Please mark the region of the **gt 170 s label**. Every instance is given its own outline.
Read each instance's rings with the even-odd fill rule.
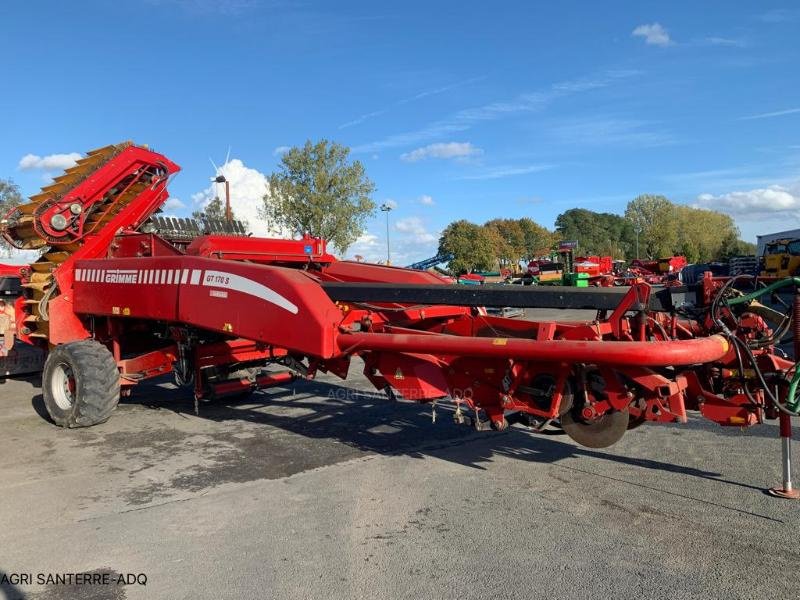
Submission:
[[[230,277],[225,274],[221,274],[217,272],[207,272],[204,281],[204,285],[221,285],[225,286],[229,285],[230,281]]]

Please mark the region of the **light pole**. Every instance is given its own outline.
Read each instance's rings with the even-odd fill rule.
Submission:
[[[232,214],[230,202],[230,184],[223,174],[219,174],[213,181],[216,183],[225,183],[225,204],[224,213],[225,219],[229,224],[232,220]]]
[[[390,248],[389,225],[389,213],[394,207],[388,203],[385,203],[380,206],[381,211],[386,213],[386,233],[387,241],[386,239],[387,249],[387,265],[390,265]]]

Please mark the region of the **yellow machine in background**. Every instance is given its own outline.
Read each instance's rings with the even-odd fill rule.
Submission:
[[[762,269],[760,275],[762,277],[770,277],[783,278],[800,274],[800,239],[784,239],[772,241],[766,244],[764,251]]]

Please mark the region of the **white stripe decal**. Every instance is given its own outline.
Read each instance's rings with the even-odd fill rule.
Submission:
[[[200,280],[201,272],[200,270],[192,270],[190,285],[198,285]]]
[[[174,272],[174,278],[173,282],[176,286],[179,282],[181,272],[180,269],[175,269]]]
[[[75,276],[75,280],[79,282],[82,280],[82,269],[76,269]]]
[[[186,284],[188,279],[189,271],[188,269],[183,269],[181,281],[180,283],[182,284]]]
[[[166,284],[171,285],[173,281],[173,270],[170,269],[166,271],[167,279]]]
[[[207,270],[204,277],[203,286],[226,288],[260,298],[266,301],[274,304],[284,309],[293,314],[297,314],[299,310],[297,306],[290,301],[273,290],[259,283],[247,278],[231,273]]]
[[[148,272],[148,281],[149,285],[154,283],[155,274],[155,270],[151,268]]]

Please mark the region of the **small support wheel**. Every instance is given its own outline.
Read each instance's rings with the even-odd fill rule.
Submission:
[[[628,411],[611,411],[587,421],[573,409],[561,417],[561,426],[570,438],[583,446],[591,448],[603,448],[611,446],[621,439],[627,430],[630,419]]]
[[[110,351],[103,345],[93,340],[83,340],[55,346],[50,352],[45,363],[42,379],[42,390],[45,406],[50,416],[56,425],[70,428],[91,426],[106,421],[118,404],[120,396],[119,372],[115,361]]]
[[[509,425],[508,420],[504,417],[498,420],[490,420],[490,426],[493,430],[498,431],[503,431],[507,429]]]

